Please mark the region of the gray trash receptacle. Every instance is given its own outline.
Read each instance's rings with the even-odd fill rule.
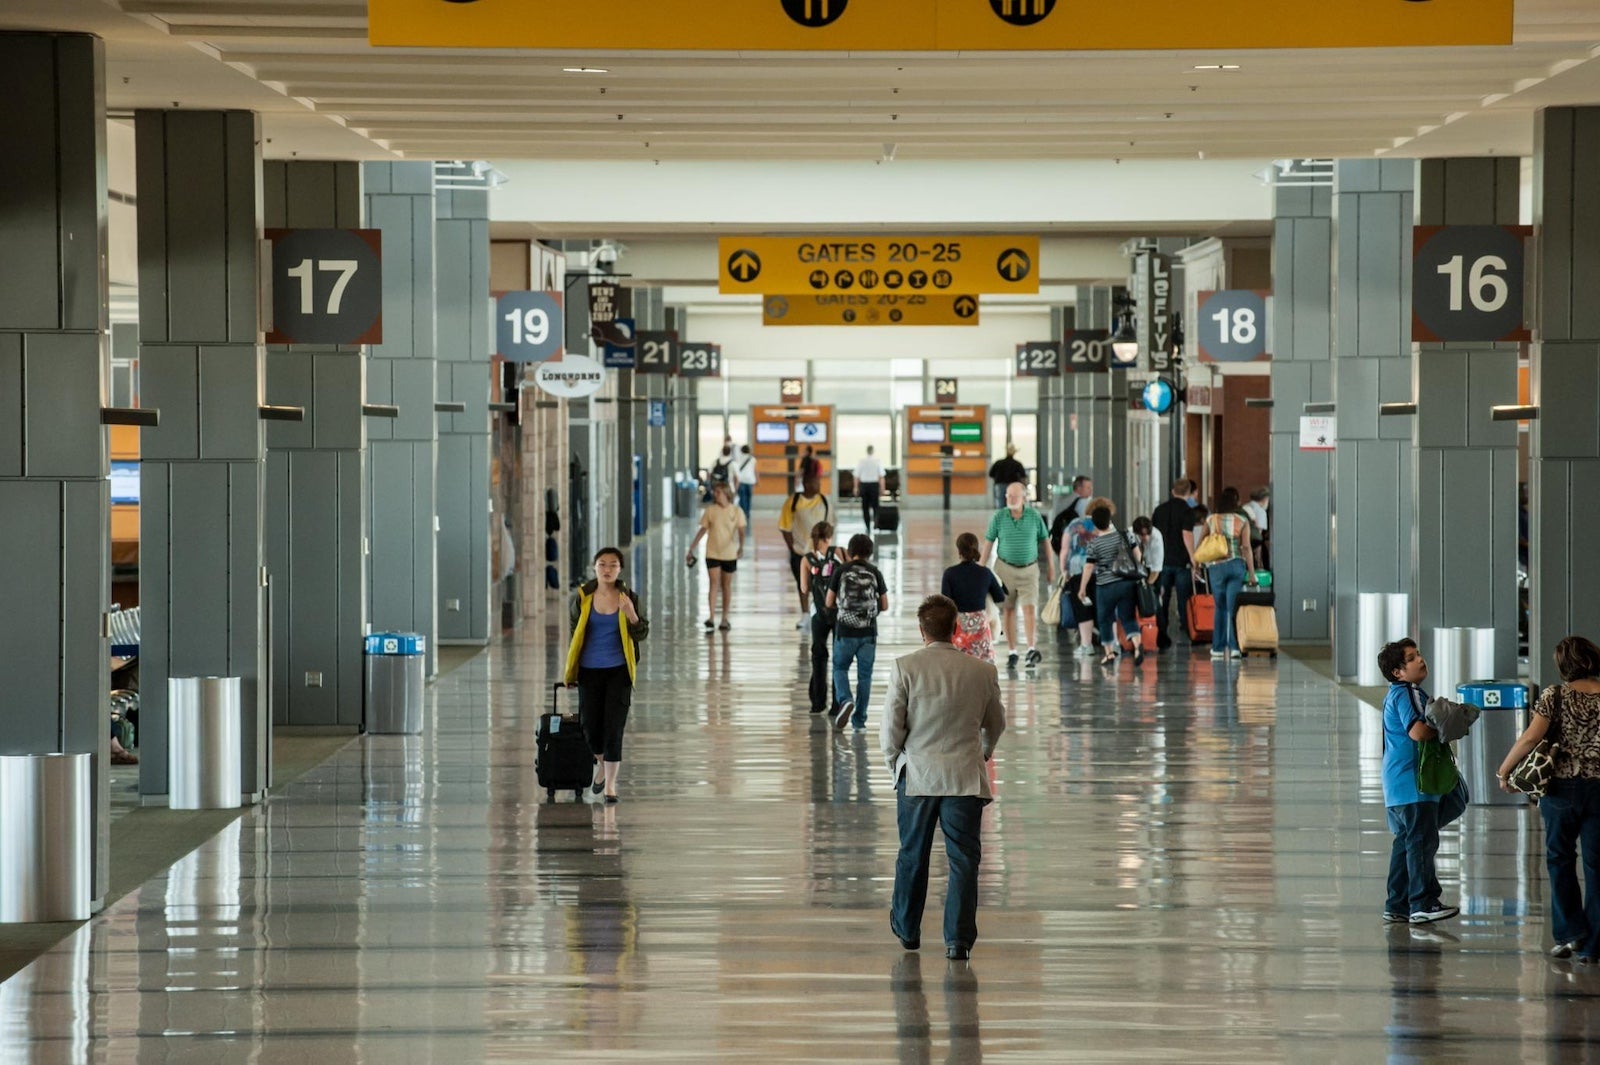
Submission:
[[[413,633],[378,633],[367,636],[365,652],[365,731],[376,734],[418,734],[422,732],[425,679],[425,636]]]
[[[89,920],[93,903],[92,836],[91,829],[93,756],[87,753],[0,756],[0,924]]]
[[[696,499],[699,492],[699,485],[694,479],[680,478],[676,483],[673,497],[674,516],[680,518],[689,518],[693,513]]]
[[[242,723],[241,682],[239,677],[173,677],[168,680],[169,756],[168,808],[182,810],[233,809],[242,806]]]
[[[1456,688],[1456,701],[1481,708],[1481,715],[1467,736],[1458,743],[1458,766],[1467,783],[1471,803],[1481,805],[1523,805],[1527,797],[1500,790],[1496,776],[1497,769],[1525,726],[1524,720],[1529,703],[1529,688],[1520,681],[1482,680],[1461,683]]]

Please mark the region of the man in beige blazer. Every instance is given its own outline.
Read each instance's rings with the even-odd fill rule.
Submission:
[[[925,598],[917,612],[924,648],[894,661],[880,734],[880,745],[896,784],[900,840],[891,913],[891,929],[906,950],[918,950],[935,826],[943,828],[949,871],[943,930],[947,958],[968,959],[975,938],[982,807],[992,800],[986,763],[1006,725],[995,667],[956,649],[951,642],[957,621],[956,604],[940,595]]]

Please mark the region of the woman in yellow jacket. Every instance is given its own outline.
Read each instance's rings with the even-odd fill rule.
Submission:
[[[594,558],[595,579],[581,585],[571,603],[570,613],[573,629],[567,657],[564,683],[578,688],[581,726],[596,763],[593,792],[604,792],[606,803],[617,803],[617,784],[622,756],[622,740],[636,674],[637,643],[647,635],[648,625],[641,619],[636,594],[619,579],[625,562],[619,549],[606,546]]]

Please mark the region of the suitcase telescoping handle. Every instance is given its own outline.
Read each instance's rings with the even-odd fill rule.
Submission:
[[[559,714],[559,700],[560,692],[568,686],[562,682],[557,682],[552,686],[551,705],[551,714]]]

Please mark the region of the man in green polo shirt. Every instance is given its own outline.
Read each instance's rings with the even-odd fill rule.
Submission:
[[[1004,627],[1009,649],[1008,668],[1017,666],[1016,612],[1021,605],[1027,648],[1026,668],[1036,668],[1042,657],[1036,647],[1036,613],[1040,592],[1040,564],[1043,559],[1043,575],[1047,583],[1052,580],[1051,552],[1047,548],[1049,531],[1040,513],[1026,503],[1026,485],[1014,482],[1006,490],[1006,507],[997,511],[990,520],[985,537],[985,560],[993,550],[993,569],[1008,592],[1004,608]]]

